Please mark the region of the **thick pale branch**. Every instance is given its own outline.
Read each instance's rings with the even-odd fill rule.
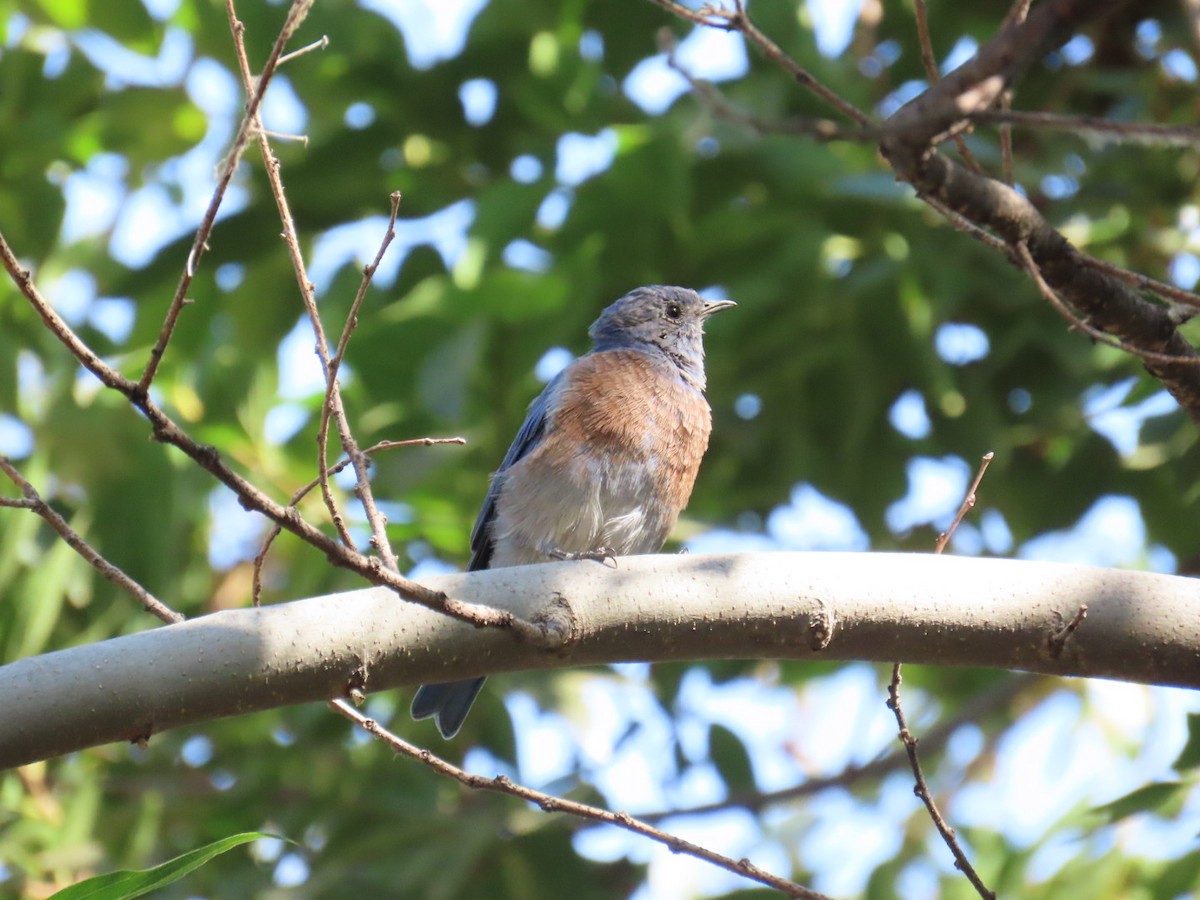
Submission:
[[[225,611],[151,631],[15,662],[0,668],[0,768],[17,765],[112,741],[137,740],[178,725],[286,705],[335,698],[352,688],[374,691],[406,684],[515,670],[624,661],[738,658],[848,659],[1007,668],[1049,674],[1110,678],[1200,688],[1200,582],[1180,577],[1039,563],[916,555],[779,553],[718,556],[662,556],[620,559],[617,569],[580,561],[429,578],[428,589],[506,610],[565,636],[557,650],[543,649],[498,630],[473,628],[373,588],[262,608]],[[1053,639],[1086,605],[1088,617],[1059,645]]]

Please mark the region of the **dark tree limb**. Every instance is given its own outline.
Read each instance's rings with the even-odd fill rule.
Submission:
[[[977,55],[899,110],[889,121],[879,148],[900,179],[911,184],[921,197],[930,197],[973,224],[994,233],[1011,246],[1024,245],[1049,286],[1090,325],[1118,338],[1124,348],[1142,357],[1147,370],[1159,379],[1194,421],[1200,422],[1200,358],[1177,330],[1179,318],[1170,307],[1148,301],[1120,279],[1096,267],[1044,218],[1029,200],[1003,182],[972,171],[936,153],[936,146],[971,116],[992,106],[1023,70],[1067,39],[1078,27],[1115,9],[1122,0],[1060,0],[1038,6],[1023,23],[1009,25],[980,49]]]

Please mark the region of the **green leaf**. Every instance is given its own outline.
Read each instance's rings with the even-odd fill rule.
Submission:
[[[755,785],[750,757],[744,743],[730,730],[719,724],[714,724],[709,731],[710,757],[716,766],[729,790],[734,793],[754,789]]]
[[[1173,764],[1173,768],[1180,772],[1200,766],[1200,713],[1190,713],[1187,718],[1188,738],[1183,749]]]
[[[1171,803],[1181,800],[1189,790],[1189,786],[1179,782],[1163,782],[1146,785],[1094,810],[1113,823],[1140,813],[1155,811],[1161,812]]]
[[[54,894],[51,900],[124,900],[140,896],[173,883],[179,880],[217,856],[233,848],[260,839],[278,836],[260,832],[246,832],[227,837],[190,851],[157,866],[143,870],[123,870],[100,875],[72,885]]]

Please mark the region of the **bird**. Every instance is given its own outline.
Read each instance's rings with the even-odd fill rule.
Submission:
[[[684,287],[654,285],[636,288],[609,305],[589,328],[592,348],[560,371],[531,403],[525,419],[494,476],[471,534],[469,571],[573,559],[607,560],[660,550],[689,499],[711,433],[711,410],[704,396],[706,381],[702,335],[705,322],[715,313],[737,305],[729,299],[708,300]],[[414,696],[410,713],[415,720],[433,717],[443,739],[455,737],[486,678],[422,685]]]

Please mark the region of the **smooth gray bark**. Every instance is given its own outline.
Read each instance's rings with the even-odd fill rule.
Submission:
[[[615,662],[752,658],[827,659],[979,666],[1200,688],[1200,580],[1152,574],[1030,562],[896,554],[771,553],[711,556],[656,556],[620,559],[615,568],[592,562],[555,563],[439,577],[424,582],[462,600],[511,610],[523,618],[566,617],[570,632],[563,646],[550,650],[519,643],[506,631],[473,628],[374,588],[252,609],[228,610],[174,625],[18,661],[0,667],[0,769],[108,742],[137,740],[179,725],[338,696],[365,680],[366,691],[513,670]],[[1088,616],[1056,653],[1052,638],[1083,604]]]

